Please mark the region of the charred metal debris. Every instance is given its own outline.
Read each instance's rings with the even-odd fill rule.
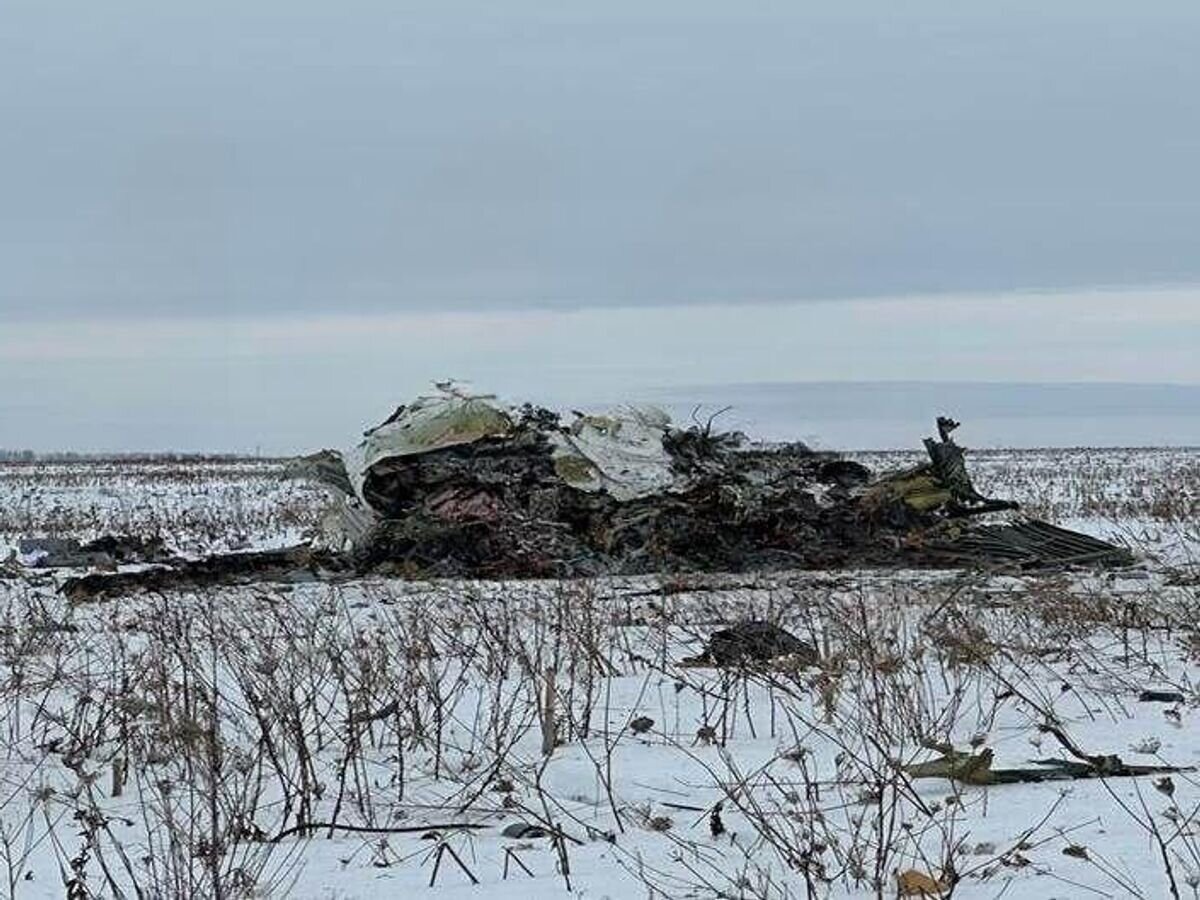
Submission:
[[[769,446],[751,443],[742,433],[715,431],[712,421],[680,428],[658,409],[627,407],[603,414],[559,414],[534,405],[510,406],[445,385],[436,393],[400,407],[347,454],[327,450],[289,462],[288,475],[321,482],[331,499],[310,547],[265,554],[238,554],[172,567],[183,581],[216,582],[227,559],[231,577],[245,579],[258,558],[271,581],[292,565],[291,578],[372,573],[411,577],[549,578],[701,571],[740,571],[864,567],[994,567],[1024,569],[1074,565],[1120,566],[1133,562],[1128,550],[1018,515],[1017,504],[980,495],[970,479],[963,449],[952,436],[959,423],[940,417],[937,437],[924,440],[929,461],[907,470],[877,475],[855,461],[797,443]],[[103,591],[100,578],[67,586],[78,593]],[[121,587],[128,590],[142,573],[135,573]]]
[[[335,500],[321,532],[324,547],[349,554],[358,570],[419,576],[542,577],[867,566],[1001,565],[1030,568],[1069,564],[1125,565],[1133,561],[1127,551],[1105,542],[1017,516],[1017,503],[982,496],[970,479],[963,449],[952,438],[958,422],[940,417],[937,438],[925,439],[928,463],[878,477],[860,463],[797,443],[769,446],[753,444],[741,433],[715,431],[712,422],[677,428],[660,410],[629,407],[597,416],[574,412],[566,419],[538,406],[504,407],[492,399],[449,390],[400,408],[341,460],[330,451],[294,462],[292,472],[327,484]]]

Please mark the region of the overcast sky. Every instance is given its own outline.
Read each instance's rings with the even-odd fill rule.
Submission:
[[[557,387],[602,395],[643,386],[762,380],[945,379],[966,346],[985,362],[954,380],[1200,381],[1191,353],[1200,278],[1200,6],[1193,2],[762,2],[282,0],[0,0],[0,379],[0,445],[267,445],[311,441],[433,377],[483,375],[520,391],[557,371]],[[919,353],[889,337],[887,316],[899,325],[955,319],[953,330]],[[284,440],[240,407],[250,397],[280,419],[302,413],[318,425]],[[1063,337],[1014,348],[999,341],[1033,324]],[[854,366],[822,346],[861,345],[867,360]],[[714,344],[738,349],[704,364],[694,355]],[[174,398],[176,415],[154,414],[164,395]],[[1133,313],[1120,329],[1099,320]],[[989,326],[988,304],[1008,311]]]

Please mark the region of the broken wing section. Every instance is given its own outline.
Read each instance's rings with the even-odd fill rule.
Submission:
[[[1127,549],[1097,538],[1034,519],[1020,518],[1010,521],[978,520],[986,514],[1019,510],[1017,502],[986,497],[975,488],[966,467],[965,451],[951,436],[960,423],[943,416],[937,420],[939,439],[925,438],[924,445],[929,456],[929,463],[884,476],[867,487],[860,501],[869,521],[907,530],[907,544],[927,561],[958,566],[1008,566],[1025,569],[1087,565],[1107,567],[1130,566],[1136,559]]]
[[[1025,569],[1036,568],[1097,565],[1104,567],[1132,566],[1136,559],[1127,549],[1082,533],[1058,527],[1042,521],[1031,519],[1012,523],[976,524],[940,542],[934,542],[930,547],[944,555],[948,562],[960,563],[983,559],[996,564],[1006,564]]]

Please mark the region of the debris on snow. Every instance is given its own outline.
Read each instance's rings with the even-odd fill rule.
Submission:
[[[544,407],[503,405],[492,396],[468,394],[452,385],[440,385],[438,393],[401,406],[347,454],[324,451],[291,461],[289,474],[321,483],[332,495],[314,548],[294,548],[302,571],[287,573],[285,556],[242,554],[228,565],[211,560],[177,566],[183,583],[215,583],[229,577],[292,580],[348,571],[410,577],[522,578],[859,567],[1009,567],[1018,569],[1084,565],[1127,565],[1133,558],[1122,548],[1037,521],[974,524],[979,515],[1016,510],[1017,503],[982,496],[966,473],[965,452],[952,438],[957,421],[938,419],[939,439],[925,439],[929,463],[875,478],[864,465],[796,443],[770,447],[750,444],[742,434],[714,432],[711,423],[680,428],[658,409],[623,408],[601,415],[577,413],[569,424]],[[122,572],[118,582],[74,582],[76,594],[138,587],[141,576]],[[161,587],[170,577],[147,572],[147,585]]]
[[[1031,761],[1033,768],[993,769],[994,751],[989,747],[976,754],[959,751],[948,745],[935,744],[929,745],[941,754],[939,758],[928,762],[912,764],[902,767],[905,774],[912,778],[943,778],[970,785],[982,786],[1080,779],[1165,775],[1194,771],[1193,767],[1158,766],[1126,764],[1119,755],[1092,755],[1084,753],[1057,726],[1045,725],[1042,730],[1054,736],[1068,753],[1079,761],[1049,758]],[[1157,752],[1157,748],[1150,750],[1135,748],[1133,752]]]
[[[1177,691],[1149,690],[1145,690],[1140,693],[1138,698],[1139,702],[1167,703],[1168,704],[1183,703],[1185,699],[1184,695]]]
[[[26,566],[40,568],[112,568],[120,564],[172,562],[175,558],[161,539],[156,537],[143,538],[125,535],[108,535],[86,543],[72,539],[51,537],[23,538],[18,543],[18,559]]]
[[[814,666],[819,660],[818,652],[811,646],[785,630],[769,622],[749,621],[719,630],[711,635],[703,652],[699,655],[682,661],[684,666],[711,666],[719,668],[727,668],[768,664],[782,658],[788,658],[803,666]]]

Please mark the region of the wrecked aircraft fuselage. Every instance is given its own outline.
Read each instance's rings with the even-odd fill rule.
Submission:
[[[311,546],[260,554],[232,554],[149,571],[87,576],[65,582],[63,590],[77,599],[110,596],[145,586],[193,585],[349,577],[366,572],[407,577],[549,578],[682,572],[871,567],[1031,568],[1127,565],[1134,560],[1126,550],[1091,537],[1018,516],[1016,503],[982,496],[971,482],[952,419],[938,420],[939,437],[925,440],[928,463],[879,477],[857,462],[798,444],[752,445],[740,434],[714,432],[710,426],[677,427],[659,410],[627,408],[600,415],[574,414],[570,421],[537,406],[503,406],[493,398],[467,395],[450,388],[400,408],[345,455],[328,450],[289,462],[287,474],[325,484],[331,499]]]
[[[598,416],[575,413],[571,422],[537,406],[506,407],[489,398],[446,391],[401,408],[345,456],[345,474],[323,479],[336,490],[339,513],[326,523],[327,546],[352,555],[360,568],[405,574],[508,577],[563,577],[600,574],[897,565],[969,565],[976,561],[1035,567],[1073,559],[1109,565],[1130,562],[1124,550],[1084,536],[1025,521],[971,525],[976,516],[1017,510],[1017,503],[981,496],[972,483],[950,419],[938,420],[939,437],[927,439],[928,464],[878,477],[858,463],[796,443],[770,447],[750,445],[743,435],[715,432],[709,427],[678,428],[658,409],[624,408]]]

